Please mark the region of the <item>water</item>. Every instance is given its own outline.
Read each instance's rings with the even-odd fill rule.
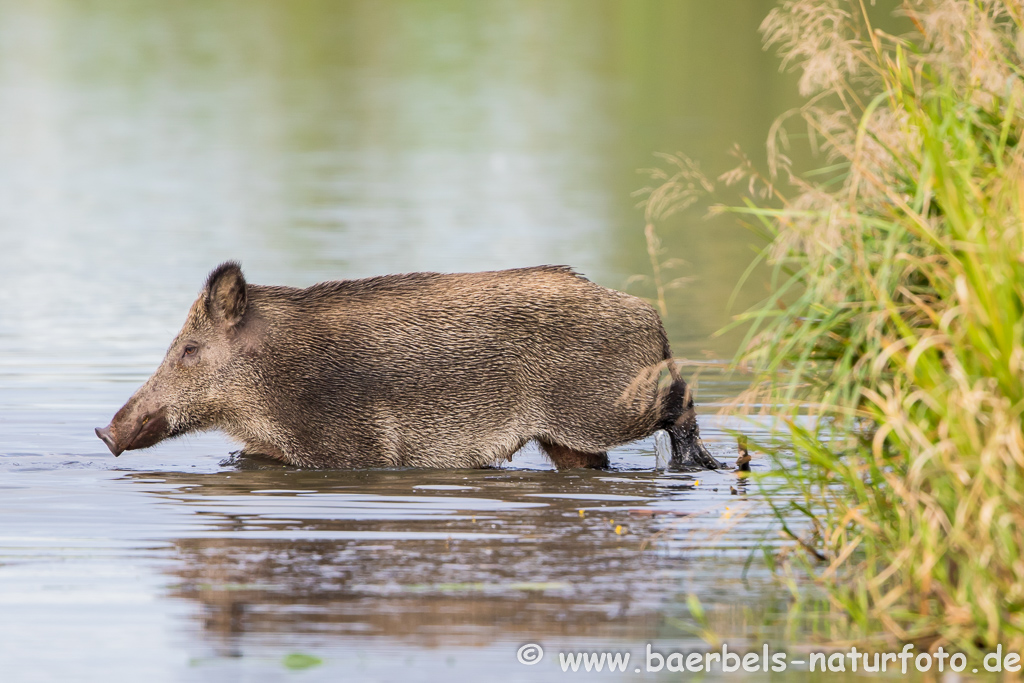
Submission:
[[[612,472],[558,473],[530,446],[503,470],[328,472],[243,468],[225,460],[234,446],[217,434],[194,436],[113,458],[94,434],[156,366],[210,269],[223,259],[240,259],[251,283],[292,285],[410,270],[460,271],[567,262],[604,285],[625,289],[629,276],[650,271],[635,191],[654,150],[685,150],[717,173],[729,165],[722,153],[738,141],[756,156],[772,118],[795,102],[792,84],[761,49],[756,27],[773,3],[638,2],[140,2],[0,2],[0,667],[4,680],[106,681],[339,680],[540,680],[559,675],[557,649],[698,647],[685,597],[693,592],[736,640],[748,637],[746,607],[770,613],[776,593],[763,573],[743,566],[767,523],[734,473],[654,474],[654,439],[612,451]],[[665,244],[694,282],[671,294],[667,324],[676,354],[709,364],[698,381],[702,432],[722,460],[735,455],[713,410],[742,386],[717,375],[712,365],[733,353],[736,337],[708,337],[729,319],[725,304],[749,257],[746,234],[728,221],[707,222],[695,210],[665,227]],[[519,646],[542,643],[549,657],[535,668],[516,662]],[[629,291],[652,294],[641,282]]]

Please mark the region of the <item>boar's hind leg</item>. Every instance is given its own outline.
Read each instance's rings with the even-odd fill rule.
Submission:
[[[724,466],[707,451],[700,437],[692,394],[685,381],[677,376],[670,387],[665,403],[663,418],[658,427],[667,431],[670,438],[672,454],[670,465],[670,469],[718,469]]]
[[[591,468],[600,469],[608,467],[608,458],[606,453],[589,453],[575,450],[549,441],[539,440],[540,445],[558,469]]]
[[[698,434],[695,414],[688,418],[684,417],[681,422],[666,429],[670,438],[672,454],[670,465],[670,469],[718,469],[724,466],[706,450]]]

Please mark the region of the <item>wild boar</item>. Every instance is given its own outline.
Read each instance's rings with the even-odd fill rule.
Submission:
[[[322,283],[306,288],[248,285],[237,262],[227,262],[214,269],[158,369],[97,434],[115,455],[191,432],[218,428],[244,444],[243,453],[267,456],[295,466],[322,468],[389,467],[483,467],[501,463],[533,438],[558,468],[607,467],[607,449],[664,430],[670,435],[673,467],[719,467],[701,443],[691,393],[676,369],[658,313],[641,299],[596,285],[564,265],[464,274],[415,273]]]

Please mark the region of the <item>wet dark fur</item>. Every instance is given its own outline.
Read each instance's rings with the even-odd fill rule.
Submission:
[[[225,263],[213,271],[161,367],[113,419],[110,438],[124,450],[144,446],[121,442],[149,415],[160,411],[168,436],[217,427],[245,444],[245,451],[308,467],[480,467],[502,461],[535,438],[558,467],[606,467],[609,448],[667,429],[673,444],[674,466],[713,465],[700,443],[690,390],[670,363],[671,385],[659,391],[656,368],[672,357],[658,314],[640,299],[598,286],[561,265],[466,274],[417,273],[318,284],[304,289],[246,284],[237,263]]]

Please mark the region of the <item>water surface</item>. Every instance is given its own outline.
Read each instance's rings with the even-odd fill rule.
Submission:
[[[654,151],[684,149],[717,173],[728,165],[721,153],[737,141],[756,154],[773,117],[793,103],[793,90],[755,31],[771,2],[636,1],[484,2],[48,2],[0,2],[0,664],[5,680],[277,680],[281,679],[534,680],[561,675],[550,658],[533,668],[516,662],[516,648],[531,641],[550,649],[633,648],[655,640],[677,649],[702,646],[685,605],[688,593],[737,621],[732,637],[743,639],[744,609],[775,600],[768,577],[743,566],[764,528],[764,511],[748,502],[744,484],[732,473],[656,474],[654,439],[612,451],[610,472],[556,473],[533,447],[499,470],[306,472],[280,467],[247,470],[226,459],[235,446],[217,434],[188,437],[114,459],[93,434],[154,369],[210,269],[223,259],[239,259],[251,282],[290,285],[411,270],[460,271],[567,262],[599,283],[649,296],[651,287],[628,279],[650,271],[635,191]],[[676,354],[708,364],[698,380],[702,430],[712,450],[725,460],[735,455],[713,410],[741,387],[712,369],[734,351],[735,337],[708,337],[728,320],[727,300],[749,257],[747,236],[735,225],[702,221],[698,210],[666,226],[665,244],[694,282],[671,295],[667,324]]]

